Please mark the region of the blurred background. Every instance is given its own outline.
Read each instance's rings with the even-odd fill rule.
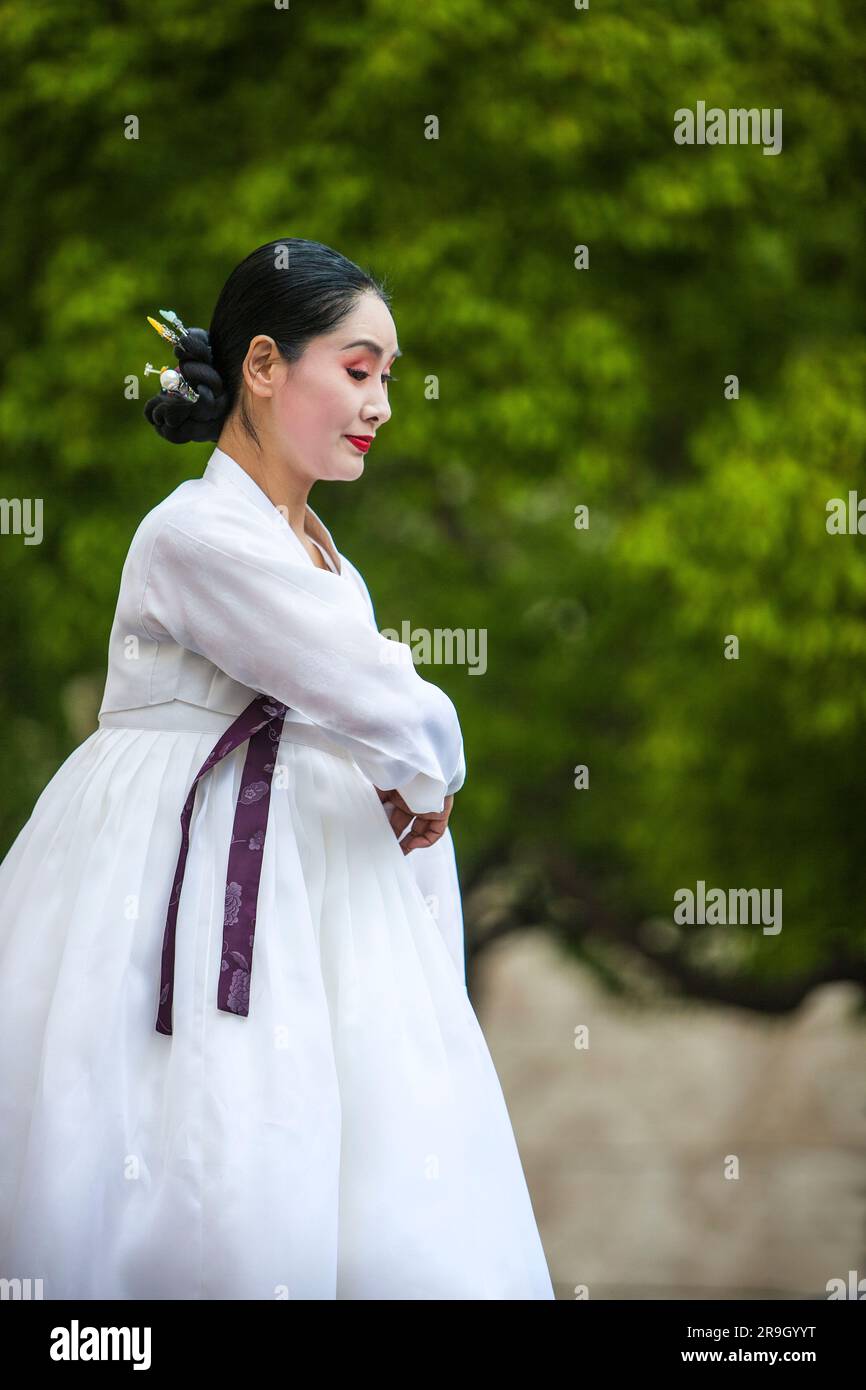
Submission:
[[[0,327],[0,496],[44,499],[44,538],[26,546],[2,503],[0,854],[5,854],[58,765],[95,729],[121,567],[139,519],[184,479],[201,475],[213,446],[164,444],[142,417],[161,349],[145,318],[164,306],[204,328],[229,271],[258,244],[287,235],[322,240],[388,281],[401,349],[389,424],[357,483],[317,485],[309,500],[369,583],[380,629],[458,630],[487,654],[418,665],[456,701],[469,770],[450,819],[464,891],[469,988],[502,1082],[559,1298],[826,1298],[829,1279],[866,1276],[864,1025],[866,854],[866,534],[828,532],[828,503],[864,489],[864,11],[851,0],[678,0],[544,5],[531,0],[319,3],[77,2],[0,4],[4,64],[0,135],[5,180]],[[708,106],[783,110],[783,146],[675,144],[675,110]],[[782,890],[783,926],[676,923],[674,894],[701,881],[709,888]]]

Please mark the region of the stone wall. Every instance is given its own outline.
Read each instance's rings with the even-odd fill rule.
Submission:
[[[842,984],[817,990],[794,1017],[769,1020],[732,1009],[670,1001],[661,1008],[627,1007],[605,995],[580,967],[563,960],[552,941],[535,932],[502,939],[486,951],[471,983],[472,997],[508,1103],[557,1297],[574,1299],[576,1286],[587,1285],[590,1299],[827,1298],[827,1281],[857,1271],[866,1298],[866,1026],[853,1020],[858,991]],[[575,1027],[588,1025],[589,1048],[575,1050]],[[738,1163],[739,1177],[726,1177],[731,1155]]]

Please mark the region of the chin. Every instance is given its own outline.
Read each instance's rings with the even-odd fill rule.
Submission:
[[[358,467],[353,470],[349,468],[343,467],[339,469],[329,469],[327,473],[322,473],[317,481],[351,482],[356,480],[361,477],[364,471],[363,462]]]
[[[350,461],[348,464],[344,463],[340,470],[339,476],[345,480],[353,480],[359,477],[363,474],[365,467],[365,459],[362,455],[355,460],[354,464]]]

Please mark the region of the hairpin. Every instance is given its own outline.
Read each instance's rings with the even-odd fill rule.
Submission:
[[[159,368],[153,366],[148,361],[144,370],[144,374],[159,373],[161,386],[166,392],[180,394],[191,402],[198,401],[199,395],[189,384],[178,370],[167,366]]]
[[[179,334],[186,337],[188,331],[180,319],[173,311],[160,309],[159,313],[176,328],[178,332],[174,332],[160,323],[153,317],[147,316],[149,322],[162,337],[176,346],[181,346]]]
[[[198,401],[199,393],[195,391],[177,369],[168,366],[157,368],[148,362],[143,374],[158,373],[160,377],[160,383],[163,390],[181,395],[191,402]],[[148,315],[147,320],[160,335],[174,346],[182,348],[181,335],[186,336],[187,330],[181,320],[173,311],[160,309],[159,313],[179,331],[173,331]]]

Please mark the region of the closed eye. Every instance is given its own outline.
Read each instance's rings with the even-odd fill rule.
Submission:
[[[370,374],[359,369],[346,369],[353,378],[357,380],[364,380]],[[399,378],[389,374],[382,374],[382,380],[386,382],[395,381]]]

